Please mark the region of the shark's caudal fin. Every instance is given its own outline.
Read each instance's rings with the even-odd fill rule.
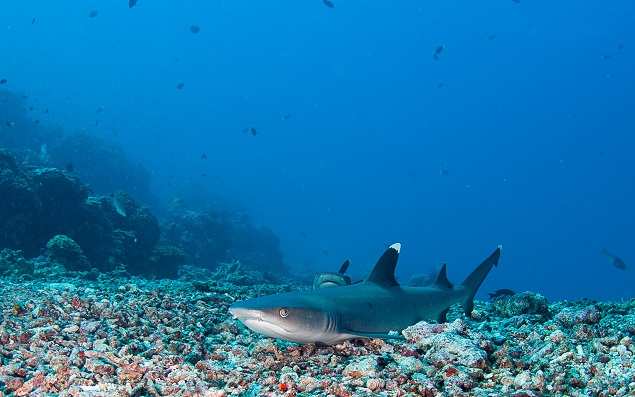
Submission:
[[[368,277],[366,278],[365,282],[374,283],[386,287],[397,286],[398,283],[395,277],[395,271],[401,245],[400,243],[395,243],[388,248],[383,254],[375,265]]]
[[[502,246],[499,245],[495,251],[486,259],[463,281],[462,285],[467,291],[467,297],[463,304],[465,313],[466,315],[470,315],[473,309],[473,300],[479,288],[493,266],[497,265],[501,254]]]

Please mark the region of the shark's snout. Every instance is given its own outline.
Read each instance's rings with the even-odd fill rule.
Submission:
[[[230,306],[229,311],[233,316],[235,318],[241,321],[250,320],[262,320],[262,315],[261,311],[245,307],[239,304],[235,304]]]

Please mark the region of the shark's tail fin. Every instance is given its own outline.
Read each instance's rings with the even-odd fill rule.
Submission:
[[[497,265],[501,254],[502,246],[499,245],[495,251],[486,259],[463,281],[462,285],[468,293],[463,304],[465,313],[466,315],[470,315],[473,309],[473,299],[481,285],[493,266]]]

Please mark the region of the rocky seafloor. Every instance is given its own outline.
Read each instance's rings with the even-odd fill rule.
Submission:
[[[456,312],[446,324],[419,323],[403,331],[404,341],[360,340],[329,347],[295,344],[264,338],[248,330],[230,316],[227,309],[234,300],[298,288],[298,285],[267,284],[254,273],[242,273],[234,265],[215,272],[191,273],[177,280],[150,281],[145,279],[102,275],[95,280],[75,278],[37,279],[0,278],[0,396],[367,396],[635,396],[635,300],[618,303],[584,301],[548,303],[544,297],[529,292],[501,298],[493,302],[477,302],[472,318],[468,319]]]

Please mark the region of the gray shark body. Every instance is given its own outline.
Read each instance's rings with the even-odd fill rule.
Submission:
[[[348,339],[364,337],[373,338],[390,338],[394,335],[391,331],[399,331],[422,320],[443,322],[450,306],[456,303],[463,304],[466,313],[471,313],[474,296],[485,277],[500,257],[500,247],[495,251],[460,285],[455,287],[448,281],[444,265],[440,271],[434,283],[424,287],[405,287],[398,284],[394,276],[400,245],[396,243],[383,254],[368,277],[361,283],[337,287],[315,289],[310,291],[292,292],[256,298],[236,303],[230,307],[230,312],[252,330],[268,336],[303,343],[314,343],[335,344]]]

